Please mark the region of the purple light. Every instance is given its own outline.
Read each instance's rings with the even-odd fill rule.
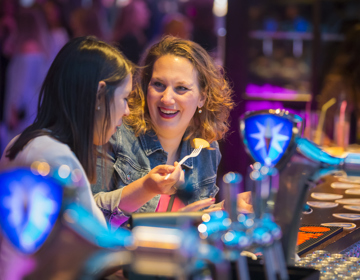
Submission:
[[[248,84],[246,88],[246,92],[248,96],[254,95],[258,96],[260,94],[278,94],[295,95],[298,93],[294,90],[289,89],[271,85],[272,84],[264,84],[263,86],[259,86],[254,84]]]

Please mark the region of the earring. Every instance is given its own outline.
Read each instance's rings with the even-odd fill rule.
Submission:
[[[97,110],[100,110],[100,106],[99,107],[98,105]]]
[[[201,114],[202,112],[201,108],[199,108],[198,113]]]

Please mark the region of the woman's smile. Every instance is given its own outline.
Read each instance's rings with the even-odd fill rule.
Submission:
[[[173,118],[177,116],[179,112],[179,110],[169,109],[164,108],[162,107],[158,107],[159,113],[162,118],[169,119]]]

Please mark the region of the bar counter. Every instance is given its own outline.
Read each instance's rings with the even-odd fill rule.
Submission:
[[[313,212],[309,214],[303,214],[301,220],[300,224],[312,224],[319,225],[323,223],[341,222],[346,223],[355,223],[356,228],[349,230],[344,229],[342,232],[332,237],[321,244],[300,256],[301,257],[316,250],[325,250],[331,253],[337,253],[341,252],[344,253],[348,252],[351,256],[359,257],[360,251],[347,252],[351,246],[360,241],[360,220],[355,220],[355,221],[336,218],[331,215],[334,213],[348,213],[352,214],[360,212],[349,210],[343,207],[345,205],[340,203],[337,207],[331,208],[318,208],[312,207]],[[345,189],[337,189],[330,187],[331,183],[339,181],[339,178],[329,175],[321,179],[321,180],[315,187],[310,189],[306,201],[326,201],[324,200],[317,200],[311,197],[311,193],[315,192],[339,194],[343,195],[343,199],[353,198],[360,198],[360,195],[353,195],[345,194]]]

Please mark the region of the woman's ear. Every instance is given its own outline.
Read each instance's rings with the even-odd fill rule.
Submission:
[[[96,98],[96,106],[97,110],[101,110],[98,108],[100,108],[102,101],[104,97],[104,90],[106,86],[106,83],[104,81],[100,81],[98,85],[97,93]]]
[[[100,94],[98,93],[103,91],[102,90],[106,87],[106,83],[104,81],[100,81],[98,85],[97,93]]]
[[[199,100],[197,108],[198,107],[200,108],[204,106],[206,99],[206,95],[203,93],[202,92]]]

